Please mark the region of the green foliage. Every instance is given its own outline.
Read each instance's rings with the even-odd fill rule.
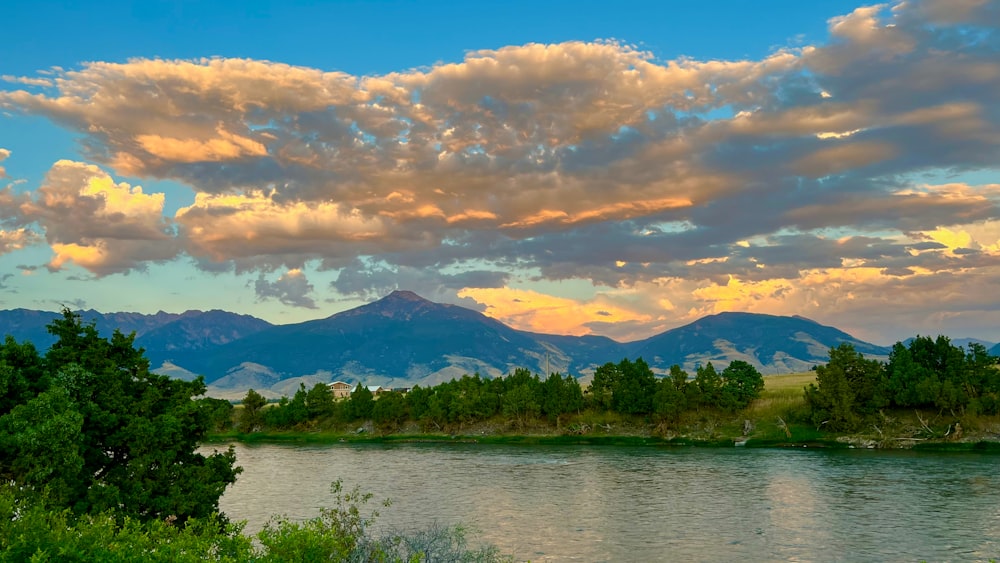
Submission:
[[[240,432],[246,433],[258,431],[263,427],[264,420],[262,410],[268,401],[261,395],[251,388],[247,392],[242,401],[242,409],[239,415],[238,428]]]
[[[582,390],[576,378],[568,375],[564,378],[560,373],[551,373],[542,386],[542,412],[559,427],[563,415],[574,412],[578,412],[583,406],[583,399]]]
[[[214,432],[221,432],[232,428],[234,407],[230,402],[225,400],[206,397],[200,400],[200,404],[210,422],[210,430]]]
[[[598,410],[612,410],[613,391],[621,379],[622,375],[617,365],[613,363],[609,362],[599,367],[595,370],[594,376],[587,392],[587,402],[589,406]]]
[[[996,414],[1000,405],[1000,373],[996,368],[996,358],[991,357],[982,345],[972,344],[967,353],[944,336],[933,338],[917,336],[907,345],[897,342],[893,347],[887,364],[866,359],[846,343],[831,350],[829,364],[817,367],[817,384],[808,386],[805,396],[814,423],[827,426],[831,430],[854,430],[886,407],[925,409],[931,408],[958,416],[966,414]]]
[[[254,548],[250,539],[239,534],[240,527],[229,524],[217,516],[211,515],[203,519],[190,519],[183,528],[165,520],[141,521],[127,517],[120,521],[111,513],[103,512],[77,518],[71,511],[46,508],[42,504],[22,498],[9,486],[0,489],[0,563],[15,562],[133,562],[196,563],[200,561],[233,562],[252,561]]]
[[[126,517],[120,521],[111,513],[103,512],[77,518],[68,510],[55,510],[19,496],[11,486],[0,486],[0,563],[40,562],[117,563],[133,562],[194,563],[202,562],[249,563],[315,561],[340,561],[409,563],[446,561],[491,563],[511,560],[500,555],[494,546],[470,549],[463,528],[432,527],[416,532],[375,534],[372,527],[378,512],[366,512],[365,506],[373,496],[355,489],[345,494],[339,481],[332,484],[336,502],[332,508],[322,510],[319,517],[302,522],[276,518],[254,537],[242,535],[242,525],[233,525],[216,515],[188,520],[185,526],[177,526],[171,519],[142,521]]]
[[[660,380],[657,385],[656,392],[653,399],[654,412],[661,421],[676,422],[689,405],[686,391],[688,386],[688,373],[675,364],[671,366],[669,376]]]
[[[624,414],[648,414],[652,412],[654,394],[656,387],[656,379],[646,362],[639,357],[634,363],[626,358],[617,364],[607,363],[597,369],[590,387],[590,404],[595,408],[614,411]]]
[[[335,410],[335,404],[333,395],[328,385],[321,383],[316,383],[308,392],[305,399],[305,402],[309,418],[314,419],[333,415]]]
[[[93,325],[83,325],[79,316],[67,310],[48,327],[59,339],[41,359],[32,347],[6,340],[0,351],[0,367],[5,383],[4,403],[9,410],[0,414],[0,480],[17,484],[26,495],[42,495],[51,506],[70,509],[75,515],[108,511],[118,519],[153,520],[171,516],[181,523],[190,518],[204,518],[216,511],[219,497],[238,474],[233,451],[204,456],[195,450],[212,426],[211,404],[197,398],[206,391],[202,379],[186,382],[151,373],[142,350],[133,347],[134,335],[126,336],[116,331],[109,340],[100,337]]]
[[[755,399],[760,395],[764,388],[764,382],[763,377],[756,368],[744,361],[734,360],[722,371],[721,375],[723,383],[721,390],[721,402],[724,408],[733,411],[744,409]]]
[[[434,392],[433,388],[423,387],[417,385],[412,388],[406,396],[407,404],[411,419],[417,421],[425,420],[430,410],[430,399]]]
[[[322,561],[381,560],[379,552],[368,554],[375,557],[359,559],[357,551],[366,549],[367,529],[379,515],[376,510],[365,516],[361,511],[372,497],[372,493],[363,493],[357,488],[347,493],[343,492],[342,483],[338,480],[331,485],[335,500],[335,507],[321,510],[321,516],[301,523],[279,518],[271,521],[257,536],[267,554],[259,560],[279,563],[290,561]]]
[[[83,416],[73,408],[68,392],[63,388],[55,387],[38,395],[24,404],[16,406],[9,414],[0,418],[0,450],[14,455],[9,458],[3,455],[6,476],[32,491],[48,491],[51,501],[57,506],[69,506],[79,494],[76,490],[87,478],[83,475],[84,461],[78,444],[83,441]]]
[[[381,427],[391,429],[397,427],[404,422],[408,416],[406,399],[403,394],[397,391],[384,392],[375,402],[372,411],[372,418],[375,423]]]
[[[265,425],[272,428],[285,429],[291,428],[305,422],[309,419],[309,411],[307,407],[307,393],[302,383],[291,400],[283,396],[277,405],[263,411],[263,420]]]
[[[850,344],[843,343],[837,347],[830,350],[830,360],[828,364],[817,367],[817,384],[810,384],[806,389],[805,397],[811,412],[811,420],[818,425],[825,425],[828,430],[844,431],[856,429],[866,417],[886,405],[884,368],[880,362],[873,360],[868,360]]]
[[[697,368],[693,386],[698,392],[693,396],[695,404],[701,406],[715,406],[720,405],[722,397],[722,388],[723,382],[721,377],[714,367],[712,363],[708,362],[705,366],[700,366]]]
[[[19,345],[9,334],[0,348],[0,415],[7,413],[15,406],[25,402],[49,387],[49,378],[43,368],[42,359],[33,345],[29,341]]]
[[[886,369],[888,376],[888,392],[893,406],[903,407],[934,408],[956,412],[964,412],[968,409],[988,414],[1000,412],[997,399],[1000,395],[1000,375],[995,368],[996,358],[991,357],[982,345],[971,344],[967,353],[960,347],[952,345],[946,336],[934,338],[918,336],[905,347],[901,342],[894,345]]]
[[[356,420],[360,419],[364,420],[371,419],[374,405],[374,394],[367,388],[359,383],[351,395],[347,402],[346,413],[348,420]]]

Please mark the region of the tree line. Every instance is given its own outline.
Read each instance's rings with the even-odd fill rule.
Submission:
[[[697,368],[694,378],[675,364],[667,377],[657,377],[644,360],[626,358],[617,363],[607,363],[596,369],[589,389],[585,393],[575,376],[553,373],[544,378],[521,367],[504,377],[488,378],[475,374],[428,387],[416,386],[407,393],[389,391],[381,393],[377,399],[366,387],[359,385],[347,399],[336,401],[326,384],[319,383],[307,390],[303,384],[292,398],[284,397],[276,404],[265,408],[267,400],[253,389],[246,394],[236,422],[237,429],[242,432],[313,427],[323,421],[345,423],[370,420],[382,429],[393,430],[411,421],[428,430],[460,430],[469,425],[497,418],[520,429],[537,422],[546,422],[560,428],[570,415],[584,411],[642,416],[666,423],[677,421],[682,414],[691,410],[712,409],[733,412],[746,408],[763,390],[763,376],[751,364],[737,359],[718,372],[711,362]]]
[[[996,368],[997,358],[989,355],[985,347],[977,343],[970,344],[967,350],[955,345],[945,336],[932,337],[918,336],[905,344],[898,342],[893,346],[887,362],[867,359],[847,343],[831,349],[829,363],[817,367],[817,382],[806,387],[805,396],[812,422],[831,431],[853,431],[866,424],[883,409],[931,409],[949,413],[955,417],[999,414],[1000,410],[1000,372]]]

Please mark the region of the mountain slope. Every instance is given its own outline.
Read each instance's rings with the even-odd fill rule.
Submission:
[[[240,315],[219,310],[204,311],[188,311],[165,323],[150,329],[137,336],[136,345],[143,347],[153,366],[159,366],[166,362],[183,364],[189,353],[216,347],[244,338],[273,326],[271,323],[248,315]]]
[[[545,347],[531,337],[477,312],[457,306],[430,302],[411,292],[397,291],[378,301],[322,319],[297,324],[276,326],[215,349],[182,367],[204,374],[210,383],[245,362],[266,366],[284,378],[326,372],[332,377],[353,381],[366,380],[435,383],[440,380],[478,371],[484,375],[501,375],[518,366],[537,370],[546,352]]]
[[[648,362],[661,368],[677,364],[689,370],[711,361],[719,364],[738,359],[749,362],[764,373],[782,373],[808,370],[811,366],[827,361],[829,349],[844,342],[853,344],[856,350],[868,356],[879,358],[887,356],[889,349],[859,340],[840,330],[800,317],[787,317],[748,313],[722,313],[700,319],[692,323],[625,346],[631,356],[642,357]]]

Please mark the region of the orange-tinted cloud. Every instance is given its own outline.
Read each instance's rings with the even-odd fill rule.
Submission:
[[[53,165],[40,188],[28,198],[21,198],[16,213],[20,221],[37,222],[44,230],[45,238],[55,254],[49,264],[50,269],[57,270],[72,262],[98,275],[120,272],[142,267],[145,263],[171,259],[177,255],[178,245],[171,232],[170,221],[163,216],[164,194],[145,194],[141,187],[116,182],[97,166],[64,160]]]
[[[650,315],[623,307],[605,298],[600,297],[587,301],[558,297],[530,290],[507,288],[464,289],[458,292],[458,296],[471,298],[486,306],[485,313],[515,328],[528,331],[578,335],[589,334],[593,331],[586,325],[593,322],[611,323],[648,322],[654,319]]]

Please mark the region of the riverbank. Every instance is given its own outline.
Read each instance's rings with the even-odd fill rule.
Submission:
[[[323,444],[347,443],[356,444],[405,444],[412,443],[565,446],[570,445],[594,446],[661,447],[741,447],[752,448],[909,449],[925,451],[986,452],[1000,453],[1000,440],[987,438],[958,441],[928,440],[917,442],[902,440],[895,446],[876,442],[862,435],[832,435],[805,440],[732,437],[715,439],[696,439],[684,437],[636,436],[618,435],[596,436],[536,435],[490,435],[462,434],[450,435],[428,434],[348,434],[337,432],[287,432],[219,433],[211,435],[206,443],[221,443],[238,442],[246,444],[264,443]]]
[[[963,417],[962,421],[949,414],[914,411],[881,412],[878,419],[859,433],[831,433],[805,422],[803,388],[816,379],[813,373],[767,376],[762,394],[745,411],[734,414],[711,410],[689,412],[670,422],[655,421],[648,417],[629,417],[614,413],[585,411],[571,415],[554,424],[543,418],[517,422],[501,418],[445,428],[427,427],[411,421],[400,425],[380,427],[370,422],[351,424],[325,421],[290,430],[270,430],[248,433],[230,431],[211,434],[210,442],[275,443],[425,443],[685,447],[812,448],[916,449],[938,451],[1000,451],[1000,417]]]
[[[738,447],[751,448],[903,449],[946,452],[1000,452],[1000,438],[993,436],[975,436],[960,440],[936,439],[904,439],[889,442],[873,440],[869,435],[823,433],[811,432],[801,439],[782,437],[725,436],[705,437],[610,434],[597,435],[535,434],[487,434],[481,433],[453,434],[390,433],[325,431],[274,431],[249,433],[227,432],[214,434],[209,437],[209,443],[239,442],[245,444],[265,443],[270,444],[411,444],[418,443],[547,446],[689,447],[726,448]]]

